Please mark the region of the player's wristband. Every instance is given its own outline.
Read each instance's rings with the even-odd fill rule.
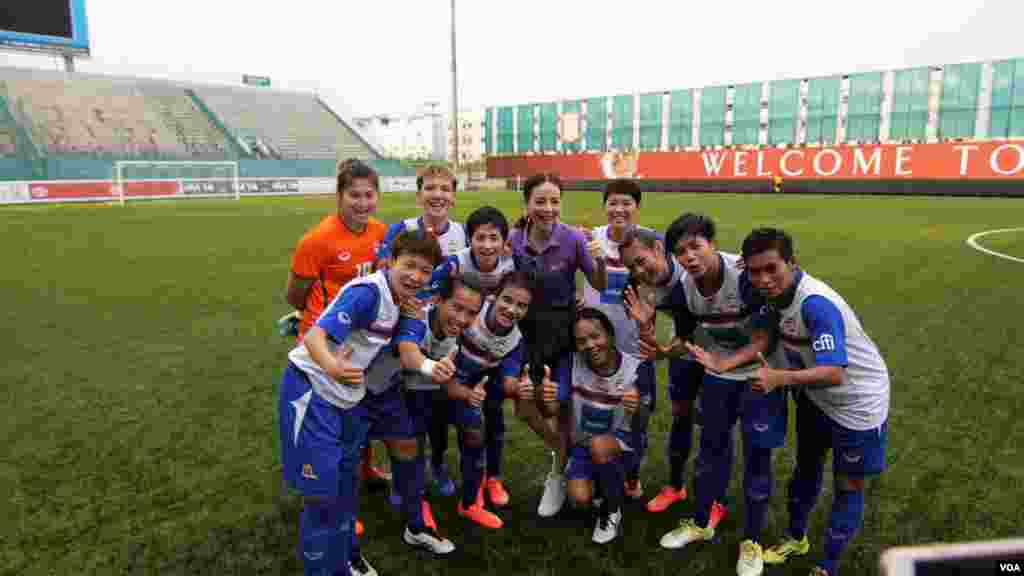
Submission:
[[[436,362],[426,357],[422,363],[419,369],[420,373],[428,377],[432,377],[434,368],[436,364]]]

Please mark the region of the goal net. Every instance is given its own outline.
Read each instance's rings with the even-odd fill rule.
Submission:
[[[241,193],[238,162],[230,161],[119,161],[115,163],[114,184],[114,192],[122,206],[126,201],[136,199],[232,197],[238,199]]]

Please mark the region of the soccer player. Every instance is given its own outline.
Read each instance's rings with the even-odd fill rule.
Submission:
[[[395,483],[402,486],[400,500],[408,516],[403,539],[408,545],[424,548],[442,556],[454,551],[454,544],[439,536],[430,506],[424,498],[420,503],[420,495],[424,494],[426,460],[425,455],[426,438],[433,416],[434,396],[455,374],[454,356],[457,350],[459,337],[478,315],[483,304],[483,295],[478,287],[467,281],[453,279],[440,288],[438,303],[425,306],[421,319],[411,320],[396,339],[402,370],[391,375],[404,390],[405,405],[412,422],[413,438],[417,441],[416,457],[412,471],[407,461],[399,460],[395,471]],[[405,500],[408,494],[415,494],[414,506],[405,506]],[[413,482],[411,487],[403,483]]]
[[[467,247],[466,232],[461,224],[450,220],[450,211],[455,205],[457,179],[445,165],[431,163],[418,173],[416,202],[422,211],[421,217],[408,219],[390,226],[377,254],[379,267],[386,266],[391,254],[390,246],[393,238],[405,230],[424,230],[437,238],[444,256],[447,257]],[[448,441],[448,426],[451,417],[448,399],[442,394],[438,394],[435,399],[433,424],[435,428],[430,431],[432,462],[436,464],[432,477],[442,496],[454,495],[455,487],[444,464]],[[364,473],[372,477],[382,477],[386,475],[372,467],[372,449],[368,447],[364,460]]]
[[[679,527],[663,536],[660,544],[666,548],[679,548],[695,541],[711,541],[722,510],[715,504],[725,497],[731,473],[733,453],[731,440],[734,426],[741,416],[744,457],[745,539],[741,544],[737,569],[738,576],[752,576],[763,572],[760,533],[767,518],[767,507],[772,488],[771,449],[782,446],[785,440],[787,408],[786,397],[780,390],[767,395],[753,392],[747,382],[757,369],[756,358],[745,363],[733,365],[728,371],[705,372],[701,388],[703,424],[701,438],[702,473],[696,477],[696,517],[681,521]],[[762,302],[743,273],[739,257],[718,251],[715,245],[715,226],[711,218],[690,213],[683,215],[671,224],[666,232],[666,242],[686,272],[680,283],[673,303],[678,338],[693,337],[702,347],[727,358],[750,343],[754,334],[752,321]],[[760,343],[767,354],[769,340],[763,331],[758,333],[766,342]]]
[[[850,306],[836,291],[797,267],[791,237],[780,229],[765,228],[752,231],[743,242],[742,253],[752,285],[767,300],[765,337],[758,338],[729,358],[701,349],[694,349],[697,358],[711,371],[726,372],[765,353],[768,333],[781,341],[787,369],[774,369],[763,363],[752,376],[751,389],[767,396],[789,388],[796,397],[797,464],[788,487],[789,533],[780,544],[764,552],[764,562],[770,564],[784,563],[789,557],[807,554],[810,548],[806,533],[808,521],[822,488],[824,462],[828,452],[833,450],[834,497],[825,536],[824,556],[811,571],[811,576],[837,576],[841,555],[863,523],[864,491],[867,479],[882,473],[886,466],[887,425],[890,397],[890,383],[887,365]]]
[[[445,264],[436,269],[430,287],[444,287],[451,278],[461,278],[480,287],[486,296],[494,296],[503,277],[514,270],[514,260],[504,253],[509,233],[509,225],[504,215],[495,207],[483,206],[469,215],[466,224],[471,246],[449,256]],[[487,396],[484,405],[484,429],[487,469],[484,484],[486,494],[491,503],[499,507],[508,506],[510,496],[501,478],[505,425],[502,407],[504,395],[495,393]],[[431,436],[433,477],[442,496],[454,494],[454,486],[448,476],[444,452],[447,445],[450,410],[445,410],[443,406],[451,407],[449,402],[440,407],[435,407],[435,411],[442,411],[442,416],[435,415]],[[499,379],[499,373],[493,372],[487,376],[492,379]]]
[[[393,249],[394,262],[389,270],[376,272],[347,283],[289,355],[289,364],[284,375],[279,406],[285,479],[305,496],[300,530],[306,575],[318,575],[345,572],[361,576],[377,574],[359,552],[353,526],[358,506],[356,475],[360,449],[372,427],[383,425],[381,417],[408,421],[406,413],[387,414],[368,400],[365,374],[391,342],[399,326],[400,303],[412,298],[427,282],[434,268],[442,259],[436,240],[409,232],[397,237]],[[415,441],[410,450],[408,445],[398,447],[405,454],[415,456]]]
[[[607,269],[607,287],[602,291],[598,291],[588,283],[584,281],[583,305],[602,311],[615,328],[616,346],[620,352],[639,357],[639,330],[635,320],[629,316],[624,306],[623,291],[629,280],[629,270],[623,265],[620,253],[620,244],[627,234],[631,233],[638,215],[642,194],[638,185],[633,180],[619,179],[608,183],[604,191],[604,207],[608,224],[586,232],[590,239],[596,239],[604,249]],[[628,453],[626,494],[631,498],[638,499],[644,495],[639,476],[640,467],[646,451],[647,443],[646,421],[639,421],[632,431],[636,436],[629,441],[632,451]],[[653,360],[646,360],[639,365],[636,385],[647,414],[653,414],[656,404],[656,386],[655,365]]]
[[[528,315],[521,324],[527,363],[531,368],[530,379],[535,383],[543,382],[544,366],[559,366],[562,356],[572,352],[576,291],[576,273],[581,270],[595,289],[604,290],[608,284],[603,247],[596,240],[588,244],[580,232],[560,221],[562,186],[561,180],[553,174],[537,174],[524,181],[524,195],[526,214],[517,224],[510,237],[511,250],[517,270],[532,274],[538,284],[537,298],[530,306]],[[535,399],[532,407],[528,402],[519,402],[519,415],[547,444],[552,451],[552,469],[546,478],[544,491],[537,513],[543,517],[553,516],[561,509],[566,497],[566,481],[563,472],[566,456],[557,427],[567,428],[567,413],[559,414],[557,423],[544,420],[541,415],[544,407],[541,399]]]
[[[527,313],[535,290],[533,282],[527,273],[513,272],[504,277],[493,300],[488,300],[471,326],[463,332],[461,346],[455,359],[456,375],[447,385],[448,395],[454,400],[454,420],[459,429],[459,444],[462,469],[462,495],[457,509],[459,514],[487,528],[497,529],[503,526],[502,519],[485,508],[482,489],[484,446],[482,405],[488,395],[518,398],[526,375],[521,376],[521,334],[517,324]],[[487,374],[497,368],[498,378],[486,378]],[[532,392],[532,385],[525,388]]]
[[[584,308],[579,312],[574,327],[576,352],[564,359],[558,370],[557,393],[550,379],[550,369],[546,367],[543,396],[546,403],[560,405],[570,412],[573,425],[569,432],[568,496],[576,507],[589,508],[595,493],[595,480],[603,497],[592,537],[593,542],[606,545],[621,532],[626,465],[624,455],[632,450],[630,443],[635,436],[631,430],[631,421],[643,411],[637,386],[642,359],[616,350],[615,326],[604,313],[594,308]]]
[[[672,421],[667,452],[670,465],[670,480],[646,506],[649,512],[662,512],[678,501],[686,499],[687,495],[684,479],[684,472],[692,446],[692,433],[694,426],[695,402],[703,376],[703,366],[690,360],[676,357],[673,352],[679,345],[677,339],[673,339],[673,343],[659,351],[655,358],[668,357],[669,386],[668,390],[672,408]],[[640,295],[645,291],[654,298],[652,302],[660,311],[671,314],[671,303],[669,297],[677,287],[684,270],[675,259],[666,254],[664,243],[659,234],[643,228],[635,228],[627,231],[618,248],[623,266],[629,270],[630,276],[628,292]]]

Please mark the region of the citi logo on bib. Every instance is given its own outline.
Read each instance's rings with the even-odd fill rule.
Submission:
[[[829,334],[821,334],[819,338],[813,341],[812,347],[815,352],[834,351],[835,349],[835,341],[833,336]]]

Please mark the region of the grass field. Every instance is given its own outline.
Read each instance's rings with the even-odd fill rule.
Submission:
[[[274,332],[274,320],[288,310],[283,295],[292,248],[302,233],[333,208],[332,198],[294,198],[91,206],[1,208],[0,233],[4,375],[0,455],[0,574],[300,574],[296,551],[299,501],[281,491],[275,396],[289,345]],[[736,251],[741,238],[755,225],[782,225],[794,235],[801,265],[839,290],[854,307],[888,362],[893,380],[888,473],[868,488],[865,527],[845,556],[843,571],[849,575],[875,574],[879,552],[891,545],[1020,536],[1024,493],[1024,327],[1024,265],[972,251],[963,240],[976,231],[1024,226],[1024,201],[1004,199],[663,195],[644,198],[641,222],[661,229],[683,210],[702,210],[719,220],[721,249]],[[742,525],[741,475],[735,474],[730,490],[734,514],[720,529],[720,542],[674,553],[658,549],[658,538],[693,508],[688,502],[655,516],[634,505],[626,510],[624,538],[603,549],[590,542],[590,521],[567,512],[547,522],[534,514],[548,460],[539,442],[516,421],[507,433],[506,478],[513,500],[502,531],[482,533],[456,517],[454,500],[433,499],[441,529],[460,547],[453,558],[439,561],[407,549],[399,540],[403,521],[377,493],[365,496],[360,517],[366,522],[365,553],[381,574],[733,574]],[[662,369],[650,456],[642,474],[649,497],[667,476],[664,450],[670,417]],[[784,488],[794,461],[793,436],[777,457],[777,482],[766,539],[773,542],[786,526]],[[831,493],[831,480],[811,520],[812,555],[768,574],[807,574],[812,559],[819,558]],[[570,223],[603,220],[598,194],[567,192],[562,219]],[[459,218],[484,202],[498,205],[512,218],[521,212],[517,195],[493,192],[460,194]],[[412,195],[386,197],[378,217],[389,222],[415,213]],[[1024,258],[1023,232],[983,238],[982,245]]]

